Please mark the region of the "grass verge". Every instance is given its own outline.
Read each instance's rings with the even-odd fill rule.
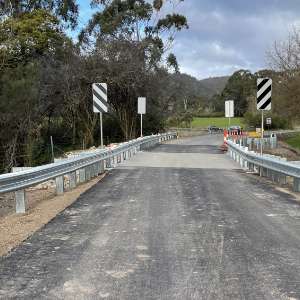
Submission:
[[[196,117],[198,118],[194,118],[192,122],[192,127],[195,128],[206,128],[211,125],[218,126],[216,127],[224,128],[228,127],[228,118],[217,117],[207,118],[202,118]],[[236,125],[244,127],[243,126],[243,118],[231,118],[231,125]]]
[[[291,137],[289,137],[283,140],[287,143],[287,144],[294,148],[299,149],[300,149],[300,134],[296,134],[298,135],[295,135]]]

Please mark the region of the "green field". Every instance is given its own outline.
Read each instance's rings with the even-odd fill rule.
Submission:
[[[297,134],[297,135],[290,137],[286,138],[285,141],[288,144],[292,147],[295,148],[300,149],[300,134]]]
[[[218,117],[220,118],[194,118],[192,122],[192,128],[206,128],[211,125],[212,125],[216,126],[220,128],[224,128],[228,127],[228,118],[222,118]],[[243,118],[231,118],[231,125],[243,126]]]

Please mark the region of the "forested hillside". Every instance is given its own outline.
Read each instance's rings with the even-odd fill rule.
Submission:
[[[204,90],[205,88],[206,92],[202,94],[202,96],[210,98],[216,94],[220,94],[222,92],[226,85],[230,77],[228,76],[224,76],[220,77],[212,77],[198,81],[201,87],[202,85]]]

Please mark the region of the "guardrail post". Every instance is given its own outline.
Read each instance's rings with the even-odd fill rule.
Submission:
[[[104,166],[104,160],[102,160],[101,162],[100,160],[99,167],[99,174],[103,174],[105,169]]]
[[[283,173],[278,173],[278,183],[281,185],[285,185],[287,183],[287,179],[286,175],[282,174]]]
[[[254,164],[253,163],[249,163],[248,166],[249,170],[252,172],[254,172]]]
[[[268,177],[268,174],[270,170],[266,168],[262,168],[263,175],[264,177]]]
[[[94,175],[93,173],[94,176],[92,177],[97,177],[99,174],[99,162],[97,162],[94,164],[93,165]]]
[[[55,178],[56,187],[56,191],[57,195],[60,195],[64,193],[64,176],[59,176]]]
[[[90,174],[90,178],[91,180],[94,176],[94,164],[93,164],[89,166]]]
[[[293,180],[293,190],[296,192],[300,192],[300,178],[294,177]]]
[[[99,176],[98,175],[98,171],[97,169],[98,167],[98,163],[94,163],[92,166],[92,178],[95,177]]]
[[[112,159],[109,158],[105,159],[105,168],[108,169],[106,168],[111,168],[111,160]]]
[[[239,163],[242,168],[243,168],[244,164],[244,160],[242,156],[240,156],[240,160]]]
[[[77,182],[77,178],[76,171],[75,171],[71,173],[70,173],[68,177],[69,177],[69,185],[70,189],[72,189],[76,188]]]
[[[281,174],[277,173],[279,172],[273,171],[272,181],[276,183],[279,183],[279,175]]]
[[[86,181],[89,181],[91,178],[91,166],[87,166],[86,169]]]
[[[16,209],[16,213],[25,213],[26,209],[26,194],[25,190],[19,190],[15,192]]]
[[[79,172],[79,181],[80,183],[84,183],[86,180],[86,168],[82,168],[84,169],[80,169]]]

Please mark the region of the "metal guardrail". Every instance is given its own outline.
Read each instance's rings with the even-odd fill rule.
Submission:
[[[258,153],[253,151],[249,151],[248,147],[244,147],[232,141],[227,141],[228,148],[228,152],[231,157],[232,158],[239,163],[242,168],[246,168],[251,171],[255,171],[259,172],[260,176],[267,177],[271,179],[275,182],[281,184],[287,184],[287,176],[292,177],[293,179],[293,183],[294,191],[300,192],[300,165],[294,162],[289,162],[284,158],[277,156],[267,154],[261,155]]]
[[[80,183],[87,181],[96,176],[104,172],[105,168],[109,168],[118,163],[129,158],[140,150],[144,150],[161,142],[176,138],[178,134],[175,132],[149,136],[124,143],[113,149],[97,150],[92,153],[84,154],[77,157],[33,168],[32,169],[19,172],[0,175],[0,193],[15,192],[16,204],[16,213],[24,213],[26,209],[25,189],[45,182],[54,179],[56,183],[56,190],[57,194],[62,194],[64,191],[64,175],[68,175],[70,182],[70,188],[76,187],[79,178]]]

